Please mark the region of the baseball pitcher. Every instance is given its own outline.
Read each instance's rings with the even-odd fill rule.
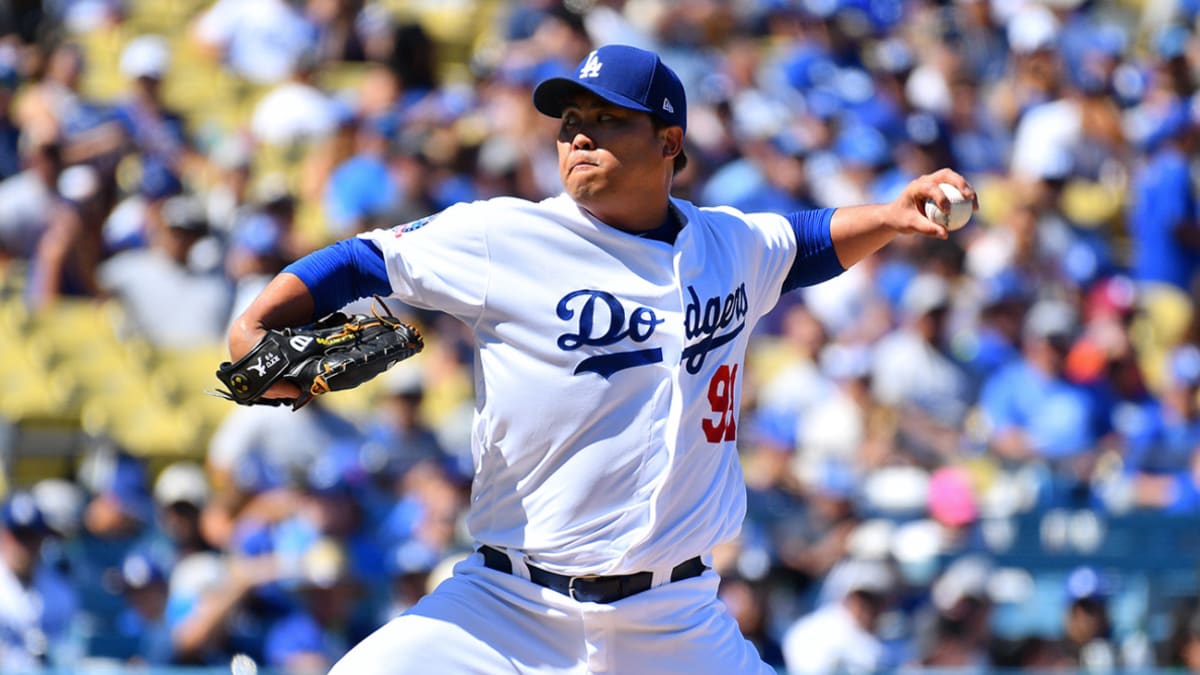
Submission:
[[[938,184],[949,182],[974,201],[975,193],[964,178],[948,168],[914,180],[893,203],[782,214],[740,212],[730,208],[702,208],[670,196],[671,179],[682,164],[688,107],[681,82],[656,54],[620,44],[594,50],[571,76],[541,81],[532,98],[537,110],[560,121],[556,139],[563,194],[536,203],[511,197],[457,204],[433,216],[342,241],[298,261],[274,279],[231,328],[228,344],[235,362],[272,332],[310,323],[353,300],[375,294],[447,312],[473,329],[476,382],[472,494],[468,525],[477,547],[435,591],[354,648],[333,668],[336,675],[460,673],[771,673],[717,598],[718,576],[710,567],[712,548],[736,535],[743,520],[746,496],[736,448],[745,351],[755,323],[786,291],[832,278],[902,233],[945,238],[948,231],[922,214],[926,198],[948,211],[950,204]],[[261,396],[294,401],[302,394],[284,379],[267,388]]]

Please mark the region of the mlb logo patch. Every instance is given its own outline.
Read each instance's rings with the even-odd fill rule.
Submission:
[[[391,229],[394,237],[399,238],[404,234],[418,230],[434,220],[435,216],[431,215],[420,219],[396,226]]]

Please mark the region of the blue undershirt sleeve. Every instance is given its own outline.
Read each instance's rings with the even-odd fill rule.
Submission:
[[[294,274],[306,285],[314,301],[314,318],[323,317],[358,299],[375,295],[388,296],[392,291],[382,252],[370,241],[356,237],[343,240],[305,256],[287,266],[283,271]]]
[[[833,278],[845,271],[837,257],[831,237],[830,224],[835,208],[792,212],[786,216],[794,231],[797,242],[797,254],[790,270],[785,278],[782,288],[783,293],[800,287],[813,285]]]

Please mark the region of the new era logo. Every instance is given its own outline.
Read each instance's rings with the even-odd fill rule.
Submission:
[[[668,98],[664,98],[662,105],[662,109],[670,113],[674,113],[675,112],[673,107]]]
[[[603,65],[599,60],[596,51],[592,51],[589,55],[586,61],[579,71],[578,79],[597,78]]]

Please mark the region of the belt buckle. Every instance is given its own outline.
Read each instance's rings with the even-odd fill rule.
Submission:
[[[579,577],[575,576],[568,578],[568,596],[573,600],[580,602],[585,602],[576,597],[576,586],[575,588],[576,581],[581,579],[586,580],[598,578],[594,575],[593,575]]]

